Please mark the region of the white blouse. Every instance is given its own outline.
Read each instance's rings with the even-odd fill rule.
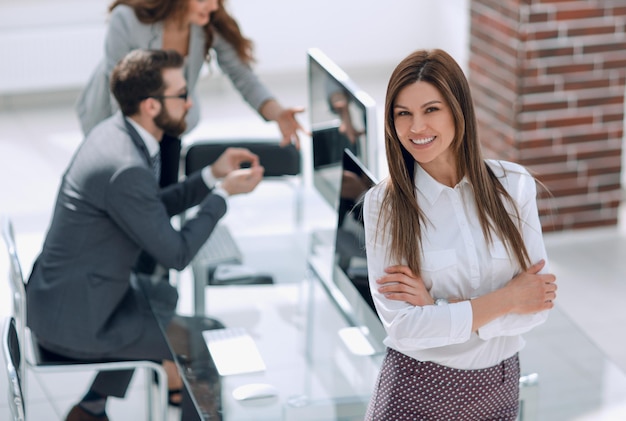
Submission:
[[[465,178],[453,188],[440,184],[417,164],[415,175],[418,202],[428,221],[422,228],[421,275],[426,287],[433,298],[462,299],[467,300],[440,306],[414,306],[405,302],[388,299],[378,291],[376,280],[383,276],[385,267],[404,262],[390,261],[388,254],[390,241],[378,232],[378,217],[386,182],[379,183],[366,194],[364,205],[364,220],[369,282],[376,309],[387,333],[385,345],[418,360],[429,361],[455,368],[472,369],[490,367],[517,353],[524,345],[521,334],[544,322],[547,317],[548,311],[527,315],[508,314],[493,321],[479,329],[477,333],[471,331],[472,317],[470,299],[501,288],[521,271],[515,259],[510,257],[499,238],[494,235],[491,246],[484,236],[479,222],[471,185]],[[522,222],[522,234],[532,264],[544,258],[547,262],[541,273],[549,272],[537,207],[535,181],[523,167],[512,162],[486,160],[517,205]],[[506,200],[504,205],[511,210]]]

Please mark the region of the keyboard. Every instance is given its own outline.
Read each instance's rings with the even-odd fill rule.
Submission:
[[[266,367],[262,357],[253,339],[244,328],[225,328],[202,331],[203,336],[219,374],[223,376],[264,371]]]
[[[205,244],[201,247],[191,263],[194,276],[195,279],[204,280],[205,284],[208,283],[208,274],[210,270],[214,269],[221,264],[241,264],[243,261],[243,255],[237,244],[231,234],[227,226],[223,224],[217,224]]]

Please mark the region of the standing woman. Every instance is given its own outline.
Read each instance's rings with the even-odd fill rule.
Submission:
[[[524,344],[521,335],[545,321],[556,296],[555,276],[547,272],[547,260],[537,208],[535,179],[521,166],[510,162],[484,159],[481,153],[476,120],[468,83],[461,69],[451,56],[440,50],[419,50],[406,57],[395,69],[388,84],[385,108],[385,142],[390,177],[369,191],[364,200],[364,218],[370,287],[378,314],[387,332],[387,351],[367,414],[367,420],[516,420],[518,409],[520,371],[518,353]]]
[[[109,78],[113,68],[129,51],[136,49],[170,49],[178,51],[185,59],[185,74],[188,92],[196,105],[190,109],[187,118],[187,131],[192,129],[199,123],[200,115],[195,89],[203,63],[211,58],[209,51],[213,49],[221,69],[227,74],[243,97],[265,120],[274,121],[278,124],[282,137],[281,145],[286,145],[292,142],[299,146],[298,130],[303,130],[294,116],[304,108],[283,108],[253,72],[251,65],[254,60],[252,41],[243,36],[236,21],[229,15],[224,6],[225,0],[116,0],[109,6],[110,16],[105,42],[105,54],[81,94],[76,106],[82,129],[85,134],[94,126],[115,112],[119,108],[109,91]],[[181,144],[180,138],[165,138],[161,142],[161,185],[165,186],[177,181]]]

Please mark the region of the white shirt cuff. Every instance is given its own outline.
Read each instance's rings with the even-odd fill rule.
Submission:
[[[212,192],[214,194],[216,194],[222,196],[226,202],[229,197],[230,196],[226,190],[222,188],[221,184],[222,183],[218,181],[215,186]]]
[[[201,176],[205,184],[208,188],[212,188],[216,186],[218,179],[213,175],[210,164],[209,166],[204,167],[201,171]]]
[[[472,332],[472,323],[473,317],[471,304],[469,300],[465,300],[457,303],[449,304],[452,330],[450,336],[452,338],[462,338],[464,341],[468,340]]]

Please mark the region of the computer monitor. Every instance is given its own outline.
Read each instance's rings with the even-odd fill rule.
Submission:
[[[382,342],[385,336],[385,332],[375,310],[369,287],[365,246],[365,238],[362,212],[363,204],[362,199],[364,195],[376,182],[375,177],[347,147],[342,154],[340,191],[338,191],[337,210],[338,215],[332,272],[330,283],[327,287],[339,307],[350,323],[369,344],[370,348],[366,351],[362,350],[358,353],[367,354],[383,352],[385,347]]]
[[[347,148],[365,164],[373,174],[377,174],[377,152],[376,107],[375,102],[368,94],[358,87],[348,75],[319,49],[313,48],[308,50],[309,109],[312,142],[313,168],[313,186],[334,210],[339,186],[343,150]]]

